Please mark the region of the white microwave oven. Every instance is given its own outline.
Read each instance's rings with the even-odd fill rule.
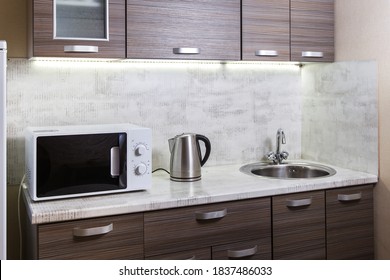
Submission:
[[[108,125],[90,125],[43,127],[27,127],[25,133],[26,183],[32,200],[37,201],[85,196],[143,190],[151,188],[152,142],[151,129],[129,124],[112,124]]]

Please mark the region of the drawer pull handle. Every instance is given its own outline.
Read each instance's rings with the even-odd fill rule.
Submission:
[[[67,53],[98,53],[98,46],[92,46],[74,45],[65,45],[64,48],[64,52]]]
[[[278,55],[278,51],[274,50],[257,50],[255,53],[256,56],[262,56],[273,57],[277,57]]]
[[[307,58],[322,58],[324,56],[323,52],[307,51],[303,51],[302,53],[302,57]]]
[[[228,250],[228,254],[227,252],[229,258],[242,258],[252,256],[256,254],[258,250],[258,246],[256,245],[252,248],[241,250]]]
[[[184,260],[196,260],[196,256],[195,255],[190,258]]]
[[[173,53],[176,54],[185,54],[189,55],[194,54],[200,54],[200,49],[198,48],[173,48]]]
[[[73,230],[73,236],[78,237],[84,237],[100,235],[106,234],[112,231],[113,229],[113,223],[110,224],[105,226],[100,227],[88,228],[87,229],[75,228]]]
[[[338,201],[345,202],[349,201],[353,201],[360,200],[362,197],[362,193],[356,193],[354,194],[338,194]]]
[[[311,197],[306,199],[292,200],[287,200],[286,206],[289,207],[298,207],[307,206],[311,205],[312,201]]]
[[[219,219],[225,217],[227,214],[227,210],[225,207],[225,209],[218,211],[202,213],[203,212],[196,212],[195,214],[196,220],[206,220]]]

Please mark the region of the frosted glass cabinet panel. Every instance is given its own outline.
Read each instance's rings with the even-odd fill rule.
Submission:
[[[126,58],[126,0],[29,0],[29,26],[29,57],[69,57],[92,58]]]
[[[77,39],[108,40],[108,0],[54,0],[54,39]]]

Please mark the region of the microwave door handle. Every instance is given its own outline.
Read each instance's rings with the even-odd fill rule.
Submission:
[[[112,177],[115,178],[119,176],[120,174],[120,148],[118,147],[112,147],[110,151],[110,172]]]

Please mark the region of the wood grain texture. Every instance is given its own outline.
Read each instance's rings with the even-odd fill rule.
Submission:
[[[309,192],[276,196],[272,198],[273,234],[273,259],[326,259],[325,238],[325,196],[324,191]],[[311,205],[299,207],[286,207],[287,200],[298,200],[311,198]]]
[[[34,0],[30,2],[33,15],[32,20],[32,35],[30,44],[33,44],[32,56],[47,57],[72,57],[95,58],[125,58],[125,50],[126,48],[125,41],[126,31],[125,33],[126,23],[126,10],[125,0],[109,0],[109,41],[71,40],[53,39],[53,0]],[[64,45],[73,45],[98,46],[100,52],[96,53],[64,53]]]
[[[172,253],[154,256],[146,258],[146,259],[151,260],[210,260],[211,258],[211,247],[208,247],[204,248],[190,250]]]
[[[242,0],[242,60],[283,61],[290,61],[290,11],[289,0]],[[278,56],[276,57],[255,56],[255,50],[274,50],[278,52]]]
[[[327,259],[374,259],[373,212],[373,185],[363,185],[363,186],[344,188],[326,191],[326,207],[327,215],[326,219],[327,225]],[[361,199],[353,201],[341,202],[337,199],[339,194],[355,194],[361,192]]]
[[[257,240],[253,240],[242,242],[227,244],[212,247],[212,259],[219,260],[226,260],[230,259],[237,260],[268,260],[272,259],[272,246],[271,237],[261,239]],[[251,256],[239,258],[229,258],[228,253],[229,250],[233,250],[233,251],[250,249],[254,247],[257,246],[257,253]]]
[[[334,0],[291,0],[291,61],[307,61],[330,62],[334,61]],[[324,54],[323,58],[302,58],[302,51],[323,52]]]
[[[153,0],[136,0],[127,2],[127,58],[134,58],[161,59],[207,59],[230,60],[239,60],[241,56],[240,39],[240,0],[234,0],[217,1],[209,0],[192,1],[174,0],[165,1]],[[177,55],[173,54],[173,48],[183,48],[181,47],[198,48],[202,51],[197,55]]]
[[[98,218],[68,222],[40,225],[38,227],[38,258],[41,259],[133,259],[143,259],[143,214],[128,214],[109,217]],[[73,237],[73,228],[79,227],[84,229],[87,228],[104,226],[113,222],[113,230],[107,234],[87,237]]]
[[[260,199],[246,200],[198,206],[164,210],[153,212],[145,213],[144,229],[145,251],[145,257],[189,250],[248,240],[252,240],[271,237],[270,202],[270,198],[262,198]],[[227,208],[227,215],[223,218],[206,221],[197,221],[195,218],[195,212],[209,212],[217,211]]]

